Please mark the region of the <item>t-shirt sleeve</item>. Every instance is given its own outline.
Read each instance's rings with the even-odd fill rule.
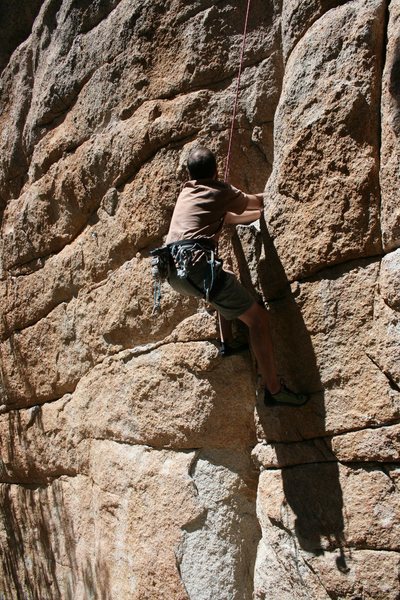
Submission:
[[[248,200],[248,196],[240,190],[232,186],[229,186],[229,191],[227,195],[226,210],[227,212],[231,212],[235,214],[242,214],[247,206]]]

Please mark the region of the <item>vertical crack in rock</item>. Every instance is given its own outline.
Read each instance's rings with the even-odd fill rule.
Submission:
[[[385,49],[381,99],[381,139],[380,152],[381,160],[380,179],[382,200],[381,209],[381,217],[383,236],[383,246],[386,253],[392,251],[400,246],[400,210],[398,200],[398,191],[400,183],[398,164],[400,129],[400,83],[399,76],[400,54],[400,43],[398,33],[400,15],[397,1],[387,3]]]
[[[387,379],[390,386],[394,391],[399,392],[400,392],[400,387],[396,382],[391,374],[387,371],[381,368],[381,367],[375,359],[367,352],[366,353],[366,354],[371,361],[384,375]]]
[[[386,0],[385,15],[383,25],[383,35],[381,57],[381,84],[380,88],[379,111],[379,120],[378,143],[379,160],[381,161],[382,147],[382,136],[383,138],[382,125],[383,127],[382,118],[383,107],[382,105],[383,101],[384,77],[385,70],[387,66],[388,49],[389,37],[389,30],[390,12],[389,10],[390,0]]]
[[[11,0],[3,0],[0,12],[0,36],[2,40],[2,46],[0,54],[0,72],[4,69],[12,53],[31,33],[32,26],[42,4],[42,0],[21,0],[17,5]]]

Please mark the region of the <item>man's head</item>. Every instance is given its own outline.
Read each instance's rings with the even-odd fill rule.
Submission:
[[[202,146],[198,146],[190,150],[187,161],[187,166],[191,179],[211,179],[215,177],[217,173],[217,165],[215,155],[207,148]]]

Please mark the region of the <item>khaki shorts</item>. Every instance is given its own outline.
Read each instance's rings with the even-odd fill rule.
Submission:
[[[227,320],[232,320],[239,317],[245,312],[254,304],[255,300],[248,290],[243,287],[232,273],[227,272],[222,269],[222,263],[218,262],[216,281],[210,295],[209,303]],[[188,276],[190,281],[186,278],[178,278],[175,268],[171,268],[168,279],[169,283],[174,290],[184,295],[204,298],[203,288],[205,278],[208,282],[210,278],[210,267],[205,260],[202,259],[190,268]]]

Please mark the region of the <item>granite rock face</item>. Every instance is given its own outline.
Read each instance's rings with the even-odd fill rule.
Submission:
[[[250,353],[222,359],[218,354],[216,316],[204,302],[180,296],[163,283],[162,314],[154,316],[149,251],[164,241],[176,197],[186,177],[185,159],[193,143],[205,143],[218,153],[220,173],[224,170],[246,2],[108,0],[104,2],[48,0],[4,4],[1,12],[0,91],[0,549],[0,597],[51,600],[89,598],[143,600],[251,600],[399,599],[400,593],[399,497],[400,475],[400,312],[399,155],[400,137],[399,0],[252,0],[230,168],[230,181],[248,192],[266,189],[265,212],[259,227],[240,227],[225,234],[221,249],[225,262],[269,309],[278,367],[290,387],[312,393],[309,403],[302,409],[264,407]]]
[[[385,65],[382,84],[382,102],[381,109],[382,131],[381,166],[381,185],[382,207],[381,215],[382,239],[386,253],[397,248],[400,242],[400,210],[398,202],[397,191],[400,186],[400,175],[398,165],[400,130],[400,86],[399,81],[400,53],[400,45],[398,33],[400,20],[400,7],[398,2],[390,2],[389,7],[388,39]]]

